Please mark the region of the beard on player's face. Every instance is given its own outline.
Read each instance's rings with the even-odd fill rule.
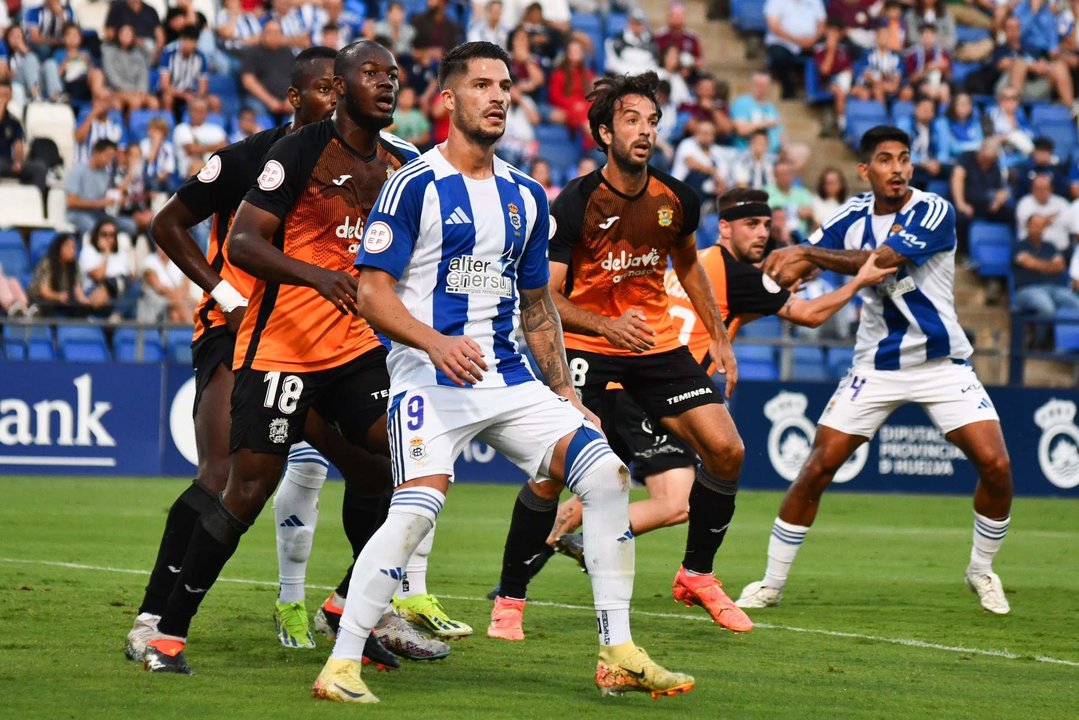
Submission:
[[[474,142],[481,145],[492,145],[502,138],[505,132],[505,124],[493,124],[487,120],[486,112],[470,112],[459,103],[454,109],[452,119],[454,125],[467,137]]]
[[[642,160],[633,153],[634,147],[639,142],[639,138],[623,139],[613,137],[609,147],[611,158],[621,171],[627,174],[638,174],[646,170],[651,156],[651,152]]]

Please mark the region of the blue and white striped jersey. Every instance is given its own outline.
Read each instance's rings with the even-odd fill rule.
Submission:
[[[519,291],[545,286],[548,280],[549,209],[545,189],[534,180],[496,157],[493,178],[478,181],[463,176],[434,148],[400,169],[386,182],[369,216],[356,264],[383,270],[397,279],[396,294],[418,320],[446,335],[468,335],[482,348],[489,370],[475,387],[503,387],[535,380],[516,340],[519,323]],[[388,360],[392,396],[415,388],[455,384],[434,366],[425,352],[393,341]]]
[[[854,365],[870,365],[881,370],[895,370],[914,366],[936,358],[967,359],[973,351],[958,321],[954,298],[954,260],[956,244],[955,211],[951,203],[937,195],[912,188],[912,196],[899,213],[885,216],[873,215],[873,193],[863,193],[850,199],[809,238],[810,243],[830,249],[872,250],[887,244],[908,260],[893,277],[878,286],[862,289],[859,294],[864,303],[856,341]]]

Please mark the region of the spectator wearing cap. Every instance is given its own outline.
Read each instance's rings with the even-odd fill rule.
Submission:
[[[635,8],[630,14],[626,27],[621,34],[605,41],[606,59],[606,72],[616,75],[626,74],[633,75],[649,71],[655,71],[658,67],[655,41],[647,26],[645,12],[639,8]]]
[[[922,97],[915,103],[913,115],[910,119],[899,123],[900,128],[909,133],[911,140],[910,151],[913,170],[912,184],[923,189],[932,181],[949,179],[952,169],[947,163],[948,152],[946,135],[937,121],[937,104],[930,97]]]
[[[197,26],[189,25],[183,29],[178,40],[168,45],[162,55],[159,69],[161,93],[164,108],[173,112],[175,119],[180,121],[188,105],[195,98],[208,99],[208,82],[209,66],[206,58],[197,48],[200,32]]]
[[[1036,137],[1033,144],[1034,149],[1029,158],[1013,170],[1013,193],[1015,197],[1021,198],[1029,194],[1033,179],[1038,175],[1049,175],[1052,180],[1052,190],[1054,194],[1066,198],[1071,197],[1071,192],[1068,172],[1064,166],[1054,154],[1055,145],[1051,139],[1046,137]]]
[[[126,110],[157,109],[158,99],[150,94],[151,52],[144,43],[139,42],[132,25],[126,24],[120,27],[112,40],[102,46],[102,58],[104,75],[107,86],[115,93],[115,100]]]
[[[957,233],[959,246],[964,252],[968,245],[970,224],[977,219],[1009,224],[1014,221],[1014,207],[1011,193],[1000,166],[999,143],[996,139],[988,138],[983,140],[978,150],[965,152],[959,155],[952,171],[950,187],[952,200],[956,211]]]
[[[401,2],[394,1],[389,4],[384,19],[376,23],[375,32],[377,36],[387,38],[390,42],[390,47],[398,58],[412,54],[416,36],[416,30],[411,24],[407,22],[404,7]]]
[[[413,17],[412,24],[415,30],[415,37],[413,43],[415,49],[422,50],[432,48],[438,48],[444,53],[461,43],[464,36],[462,31],[454,21],[449,18],[446,12],[447,0],[428,0],[426,11]]]
[[[26,32],[30,46],[40,60],[44,61],[52,57],[53,53],[63,46],[63,34],[65,25],[75,22],[75,16],[69,4],[59,0],[44,0],[43,4],[25,9],[22,20],[22,24]]]
[[[246,93],[245,105],[260,113],[273,115],[276,122],[282,122],[292,114],[293,109],[287,99],[287,90],[291,83],[291,69],[294,54],[286,44],[279,20],[270,19],[264,24],[260,42],[246,50],[241,71],[241,84]]]
[[[919,43],[913,46],[907,51],[905,61],[906,81],[911,89],[911,95],[915,97],[924,96],[944,105],[949,104],[951,99],[950,85],[952,74],[952,59],[938,38],[936,25],[930,23],[926,23],[921,26],[919,34]]]
[[[47,197],[47,169],[44,163],[38,160],[29,160],[26,156],[27,147],[23,125],[9,110],[8,106],[12,98],[12,87],[10,81],[0,79],[0,177],[16,178],[22,183],[36,186],[41,191],[43,203]]]
[[[804,62],[811,60],[811,50],[824,33],[826,14],[822,0],[765,0],[764,11],[768,29],[765,38],[768,68],[772,75],[781,84],[783,100],[795,97]]]
[[[828,0],[826,8],[827,17],[845,29],[847,39],[855,46],[863,51],[870,51],[876,44],[876,29],[879,11],[879,0]]]
[[[666,19],[667,25],[656,34],[656,42],[660,56],[665,58],[667,51],[671,48],[677,48],[679,55],[680,63],[695,70],[700,70],[702,55],[701,43],[698,35],[686,27],[685,20],[685,4],[677,0],[669,4]]]
[[[1070,207],[1067,200],[1053,192],[1053,176],[1048,173],[1036,174],[1030,185],[1030,192],[1019,199],[1015,209],[1017,232],[1017,237],[1021,241],[1027,238],[1035,228],[1042,241],[1053,246],[1061,253],[1069,252],[1071,243],[1069,231]]]
[[[825,127],[824,135],[841,135],[846,129],[846,119],[845,115],[846,101],[853,84],[853,65],[859,50],[847,38],[844,28],[840,20],[829,17],[826,23],[824,38],[814,47],[813,56],[822,83],[833,94],[834,128]]]
[[[136,39],[155,57],[159,54],[165,43],[164,27],[156,10],[140,0],[112,0],[105,21],[103,40],[107,42],[115,42],[120,29],[129,24],[133,29]]]
[[[487,41],[505,48],[508,44],[509,28],[503,23],[503,0],[488,0],[484,7],[483,16],[474,18],[468,29],[467,40],[471,42],[480,41]]]

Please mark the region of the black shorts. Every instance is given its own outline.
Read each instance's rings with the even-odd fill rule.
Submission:
[[[654,419],[677,415],[703,405],[724,403],[723,394],[712,382],[706,371],[693,357],[686,347],[680,347],[675,350],[658,354],[628,357],[610,356],[569,349],[567,353],[573,382],[584,404],[595,413],[599,411],[609,383],[620,383],[647,415]]]
[[[690,446],[675,435],[667,432],[661,427],[655,426],[645,413],[624,390],[611,390],[606,392],[599,416],[611,447],[625,464],[630,467],[633,479],[642,482],[649,476],[682,467],[695,467],[697,460],[696,454]]]
[[[222,328],[221,332],[208,331],[212,334],[202,336],[193,348],[192,361],[195,373],[196,388],[192,415],[196,414],[203,394],[218,366],[223,365],[231,372],[235,345],[235,335]]]
[[[243,448],[259,453],[286,454],[292,445],[302,439],[308,409],[314,408],[325,421],[335,427],[345,439],[357,445],[364,445],[370,428],[386,413],[389,390],[389,378],[386,366],[386,349],[378,347],[339,367],[315,372],[270,372],[247,369],[237,370],[232,397],[232,420],[230,452]]]

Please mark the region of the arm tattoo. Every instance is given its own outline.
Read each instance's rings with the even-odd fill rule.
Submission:
[[[571,380],[565,353],[562,329],[558,313],[548,289],[543,287],[521,293],[521,324],[525,339],[549,387],[556,392],[572,388]]]

